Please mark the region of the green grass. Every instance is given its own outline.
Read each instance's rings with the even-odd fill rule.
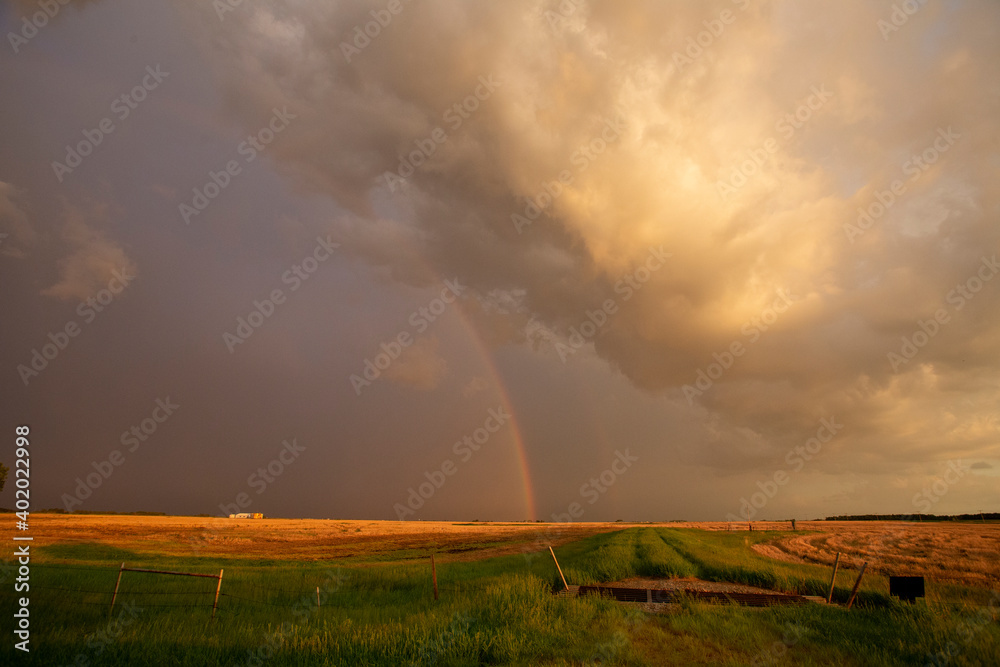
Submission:
[[[57,665],[421,665],[722,664],[786,664],[863,665],[926,664],[931,656],[951,649],[947,665],[994,665],[1000,653],[1000,630],[995,619],[1000,597],[994,603],[994,617],[980,615],[989,592],[928,583],[929,602],[903,606],[888,599],[883,578],[866,576],[858,609],[819,606],[752,609],[685,602],[675,614],[653,615],[600,598],[556,598],[549,593],[558,578],[547,552],[462,562],[438,561],[440,600],[433,600],[428,561],[364,562],[345,567],[335,562],[170,557],[91,544],[43,547],[34,556],[31,574],[32,653],[20,654],[6,641],[4,664]],[[592,583],[634,576],[695,576],[810,594],[826,593],[828,568],[771,561],[754,553],[749,546],[776,534],[723,533],[684,529],[635,528],[593,537],[559,547],[557,554],[570,583]],[[210,620],[216,580],[125,572],[114,615],[109,615],[110,594],[123,559],[131,567],[213,573],[225,567],[218,617]],[[838,580],[837,597],[845,600],[856,573],[846,570]],[[316,608],[316,587],[321,586],[322,607]]]

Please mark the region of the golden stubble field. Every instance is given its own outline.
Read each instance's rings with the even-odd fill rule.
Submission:
[[[251,520],[247,519],[147,516],[31,514],[31,533],[36,548],[50,545],[97,544],[142,553],[155,553],[180,557],[193,556],[303,560],[345,559],[354,561],[419,558],[435,551],[451,560],[470,560],[544,549],[588,536],[638,526],[655,526],[712,530],[746,530],[746,526],[723,522],[615,523],[538,523],[276,519]],[[775,532],[773,540],[752,546],[757,553],[780,560],[831,565],[838,550],[843,564],[856,567],[866,560],[873,571],[883,574],[922,574],[932,579],[990,588],[1000,587],[1000,523],[798,522],[798,533],[789,533],[788,522],[754,522],[754,531]]]
[[[911,522],[804,522],[799,525],[817,533],[783,536],[768,544],[754,545],[754,551],[780,560],[832,565],[837,552],[841,552],[841,563],[856,568],[866,561],[873,572],[885,575],[922,575],[935,580],[995,589],[1000,588],[1000,523]]]
[[[448,554],[450,560],[469,560],[542,549],[603,532],[618,530],[635,524],[611,523],[470,523],[466,522],[287,519],[241,519],[158,516],[31,514],[31,534],[35,549],[52,545],[97,544],[137,552],[183,557],[195,556],[262,559],[323,560],[327,559],[382,560],[392,554],[395,559],[423,557],[432,552]]]

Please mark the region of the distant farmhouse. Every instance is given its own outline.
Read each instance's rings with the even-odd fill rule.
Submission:
[[[263,513],[240,513],[236,514],[229,514],[229,519],[263,519],[264,517]]]

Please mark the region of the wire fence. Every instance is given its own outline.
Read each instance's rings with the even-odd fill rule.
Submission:
[[[211,609],[215,598],[215,590],[207,591],[127,590],[118,592],[118,599],[129,601],[143,608],[156,608],[179,607]],[[257,606],[283,608],[302,607],[304,602],[316,606],[316,589],[302,590],[293,592],[286,590],[275,590],[275,600],[224,592],[219,593],[219,612],[233,609],[234,605],[225,605],[222,600],[227,599],[235,602],[237,608]],[[76,589],[64,587],[44,586],[32,586],[32,590],[50,591],[59,596],[63,602],[74,605],[98,606],[110,609],[113,590]],[[155,600],[171,600],[178,597],[182,600],[166,602],[146,601],[151,597]],[[280,601],[292,596],[295,601]],[[66,596],[67,593],[76,595]]]
[[[281,608],[301,607],[311,602],[313,606],[321,606],[321,599],[329,594],[329,578],[306,584],[307,575],[303,573],[303,587],[290,588],[266,585],[259,582],[241,580],[238,576],[225,580],[225,586],[231,589],[219,591],[219,611],[244,611],[252,607]],[[125,579],[117,593],[118,600],[127,600],[143,608],[194,608],[211,609],[216,595],[216,582],[199,590],[192,590],[189,581],[171,581],[159,578],[153,581],[146,579]],[[84,566],[53,563],[36,565],[36,572],[53,574],[62,571],[84,572],[108,577],[108,588],[95,588],[92,579],[86,587],[73,587],[62,584],[32,583],[32,590],[60,598],[61,602],[76,605],[111,608],[117,569],[105,566]]]
[[[308,573],[303,573],[301,587],[290,588],[267,585],[261,582],[243,579],[237,574],[224,581],[228,590],[219,591],[218,613],[230,616],[248,613],[255,609],[338,608],[334,601],[329,599],[330,594],[345,591],[338,574],[335,587],[330,587],[331,579],[311,578]],[[211,610],[216,593],[215,582],[201,590],[192,590],[181,581],[132,579],[118,591],[118,599],[144,609],[192,609]],[[90,607],[102,607],[110,611],[117,568],[105,566],[80,566],[64,564],[40,564],[35,566],[35,572],[69,570],[87,572],[107,577],[107,588],[94,588],[97,582],[89,581],[90,586],[77,588],[68,586],[32,582],[31,589],[59,598],[60,603]],[[444,595],[459,595],[483,588],[468,581],[452,581],[441,587]],[[981,608],[981,604],[964,601],[950,601],[934,600],[935,605],[962,612],[971,612]],[[384,586],[363,578],[350,590],[354,594],[389,590]],[[404,588],[423,587],[423,582],[409,578],[395,583]],[[429,576],[426,585],[429,594],[431,586]]]

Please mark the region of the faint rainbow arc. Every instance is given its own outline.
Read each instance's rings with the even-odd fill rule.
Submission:
[[[490,352],[474,326],[465,315],[461,308],[457,308],[459,320],[471,339],[483,362],[488,368],[504,408],[511,416],[510,422],[518,468],[521,478],[525,507],[528,512],[528,518],[533,521],[538,517],[535,495],[531,479],[530,470],[525,444],[509,394]]]

